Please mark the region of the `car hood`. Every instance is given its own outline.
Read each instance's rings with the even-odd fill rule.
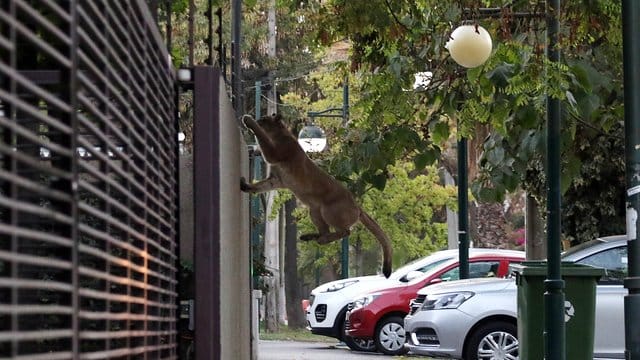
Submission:
[[[337,280],[325,283],[315,288],[311,291],[311,294],[314,295],[318,293],[325,292],[332,288],[338,290],[344,288],[343,284],[350,284],[346,286],[348,287],[362,282],[377,281],[383,281],[388,280],[381,275],[371,275],[369,276],[352,277],[350,278]],[[395,280],[393,283],[397,283]]]
[[[418,295],[442,293],[462,291],[481,292],[486,292],[501,291],[511,287],[516,290],[515,278],[509,278],[505,279],[499,278],[478,278],[472,279],[450,281],[428,286],[418,291]]]

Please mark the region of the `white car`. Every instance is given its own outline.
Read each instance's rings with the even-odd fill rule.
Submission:
[[[359,295],[376,289],[389,287],[410,281],[439,265],[453,259],[458,259],[459,250],[453,249],[436,252],[428,256],[409,263],[393,272],[388,279],[380,275],[357,277],[338,280],[323,284],[312,290],[306,309],[307,328],[314,334],[332,337],[346,342],[355,340],[344,335],[345,316],[348,304]],[[494,249],[483,249],[471,248],[468,253],[492,253]]]
[[[519,353],[517,307],[517,286],[514,278],[509,279],[475,279],[455,281],[433,285],[419,291],[417,297],[411,304],[411,313],[405,317],[404,326],[407,339],[406,348],[414,354],[470,360],[485,359],[518,359]],[[627,258],[626,237],[618,236],[593,240],[571,249],[563,254],[562,260],[603,268],[607,271],[596,286],[596,301],[594,347],[594,358],[624,359],[624,298],[628,291],[621,284],[627,272]]]

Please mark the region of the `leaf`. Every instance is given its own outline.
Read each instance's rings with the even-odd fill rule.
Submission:
[[[497,197],[497,195],[495,189],[486,187],[483,187],[479,189],[478,195],[481,201],[486,202],[492,202],[496,201]]]
[[[440,152],[435,149],[428,149],[428,150],[419,154],[414,157],[414,161],[415,167],[417,171],[423,170],[426,166],[434,163],[438,160],[440,156]]]
[[[492,71],[491,71],[486,74],[486,77],[490,79],[497,85],[500,87],[504,87],[508,84],[508,80],[513,76],[513,72],[516,67],[512,64],[504,63],[494,68]]]
[[[403,126],[394,131],[393,134],[392,141],[401,144],[406,148],[411,149],[415,149],[421,144],[421,140],[419,135],[412,129],[408,127]]]
[[[533,106],[529,106],[521,107],[517,112],[517,117],[518,122],[523,128],[528,129],[532,129],[537,128],[539,123],[543,120]]]
[[[440,121],[434,124],[431,129],[431,136],[434,143],[438,144],[442,144],[446,142],[449,138],[450,134],[450,129],[449,124],[444,122]]]
[[[496,165],[500,165],[504,159],[504,148],[500,147],[496,147],[487,153],[487,160],[493,164]]]
[[[477,67],[475,68],[467,69],[466,73],[468,81],[472,83],[476,81],[477,81],[478,78],[481,72],[482,67]]]
[[[572,107],[575,108],[577,107],[577,102],[571,91],[567,90],[565,94],[566,94],[566,96],[567,100]]]
[[[572,155],[569,160],[564,164],[562,173],[561,174],[561,193],[563,194],[567,192],[571,186],[573,179],[577,177],[580,174],[582,166],[582,161],[578,158]]]
[[[367,171],[362,174],[362,179],[366,182],[372,185],[377,189],[382,191],[385,187],[387,181],[387,177],[385,173],[384,172],[380,173],[375,173],[372,171]]]
[[[578,100],[578,109],[582,118],[586,120],[590,120],[592,113],[600,107],[601,100],[600,97],[595,94],[588,94]]]

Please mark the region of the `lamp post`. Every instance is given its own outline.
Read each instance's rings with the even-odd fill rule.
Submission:
[[[308,112],[307,115],[311,120],[311,124],[304,127],[300,132],[297,140],[306,152],[318,152],[323,150],[326,146],[326,137],[323,130],[313,124],[316,117],[323,117],[342,118],[342,124],[344,125],[348,122],[349,108],[349,101],[348,97],[349,91],[347,79],[346,78],[343,87],[343,108],[331,108],[317,112]],[[349,263],[349,236],[342,238],[341,259],[341,276],[343,279],[349,277],[348,267]]]
[[[487,31],[482,27],[478,25],[462,25],[453,31],[450,39],[445,46],[449,51],[455,62],[466,68],[473,68],[481,65],[489,58],[492,48],[492,43],[491,38]],[[468,213],[468,185],[467,162],[467,139],[464,137],[459,137],[457,144],[458,195],[458,243],[460,271],[460,279],[465,279],[469,278],[469,258]]]
[[[626,359],[633,360],[640,360],[640,325],[637,320],[640,314],[640,243],[637,237],[638,231],[638,213],[640,209],[640,152],[636,144],[640,143],[640,74],[637,70],[640,65],[640,52],[638,45],[640,38],[640,25],[637,20],[640,16],[640,3],[636,0],[622,0],[623,42],[624,96],[626,163],[627,205],[627,218],[628,276],[624,281],[624,285],[629,291],[624,301],[625,321],[625,347]]]
[[[555,360],[565,360],[564,291],[564,282],[561,277],[560,216],[561,201],[560,186],[560,100],[547,96],[547,194],[548,229],[547,234],[547,278],[544,283],[545,291],[544,297],[545,315],[545,358]],[[476,25],[474,31],[456,29],[452,34],[452,39],[447,43],[447,47],[455,61],[466,67],[478,66],[484,62],[490,53],[486,48],[490,41],[486,41],[487,35]],[[547,29],[548,35],[547,54],[550,62],[560,62],[560,53],[557,46],[559,27],[560,0],[547,0]],[[460,240],[460,248],[461,279],[463,275],[463,256],[469,256],[462,253],[468,249],[462,249],[464,241]],[[459,145],[459,163],[461,160],[460,149],[466,150],[466,144]],[[460,228],[461,238],[467,230]],[[459,204],[460,208],[466,208],[466,204]]]

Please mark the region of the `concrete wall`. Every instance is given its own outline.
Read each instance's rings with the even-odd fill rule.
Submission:
[[[221,257],[220,272],[220,287],[221,359],[251,359],[251,287],[250,264],[249,205],[249,196],[239,190],[239,180],[242,175],[248,179],[249,169],[248,149],[240,131],[222,80],[220,86],[220,190],[220,251]]]
[[[193,203],[193,247],[195,287],[195,351],[197,360],[226,359],[240,360],[251,359],[251,293],[249,219],[249,197],[240,191],[240,177],[249,175],[248,149],[244,142],[223,82],[218,69],[207,66],[194,66]],[[188,239],[183,249],[188,252]]]

